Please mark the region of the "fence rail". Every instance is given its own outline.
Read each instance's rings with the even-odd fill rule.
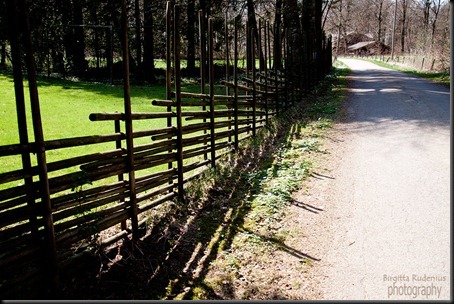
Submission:
[[[225,95],[215,94],[215,83],[213,49],[213,19],[207,20],[208,31],[200,31],[202,58],[206,56],[208,70],[201,64],[201,93],[183,92],[181,87],[179,7],[167,5],[167,100],[152,100],[150,109],[164,108],[163,112],[132,113],[128,108],[129,86],[127,69],[125,73],[125,113],[94,113],[89,116],[90,121],[113,121],[113,130],[111,134],[30,142],[23,140],[18,144],[0,146],[0,157],[15,156],[23,158],[23,168],[0,174],[0,281],[2,294],[17,283],[44,276],[54,281],[59,270],[87,247],[87,240],[92,239],[105,246],[129,235],[134,239],[140,238],[137,228],[147,220],[147,211],[175,199],[184,202],[184,184],[207,169],[216,167],[216,161],[225,154],[238,149],[240,141],[252,136],[267,123],[270,117],[282,112],[299,100],[302,94],[316,83],[314,76],[317,69],[326,75],[331,65],[331,44],[329,40],[324,41],[323,54],[311,59],[301,75],[292,75],[286,63],[288,56],[284,53],[281,71],[274,67],[271,46],[271,26],[267,23],[261,24],[258,30],[261,35],[260,46],[252,38],[248,49],[255,64],[255,49],[260,48],[264,53],[265,65],[258,69],[252,64],[252,70],[240,71],[238,53],[238,22],[234,22],[233,29],[226,26],[226,35],[233,30],[233,48],[226,47],[226,62],[233,63],[233,74],[230,74],[230,64],[226,64]],[[46,151],[100,144],[111,144],[111,149],[61,160],[31,165],[30,159]],[[163,122],[162,128],[134,131],[132,121],[157,119]],[[100,237],[103,231],[114,228],[116,232],[106,237]],[[149,139],[147,143],[138,145],[133,141],[139,138]],[[205,21],[201,12],[199,28],[203,29]],[[12,54],[20,57],[20,50],[12,48]],[[30,62],[27,67],[29,76],[33,74]],[[124,50],[124,61],[127,68],[127,51]],[[127,20],[123,15],[123,27],[127,27]],[[15,79],[16,83],[23,82],[20,77]],[[34,125],[35,132],[40,125]],[[16,99],[19,108],[20,100]]]

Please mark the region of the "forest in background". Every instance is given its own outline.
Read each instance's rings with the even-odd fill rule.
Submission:
[[[449,34],[450,28],[450,6],[448,0],[332,0],[324,2],[324,13],[323,26],[325,30],[333,36],[333,48],[339,40],[339,44],[347,44],[346,38],[349,33],[367,34],[374,40],[391,47],[394,39],[394,54],[401,55],[429,55],[434,58],[446,61],[449,68],[450,44]],[[337,40],[338,35],[341,39]]]
[[[31,28],[38,72],[50,75],[55,74],[65,77],[69,75],[90,77],[89,71],[106,76],[110,72],[121,76],[121,63],[115,64],[120,60],[121,52],[120,2],[115,0],[55,0],[45,1],[29,1]],[[268,0],[264,1],[242,0],[183,0],[170,2],[180,5],[182,16],[182,58],[186,63],[187,76],[198,76],[198,68],[195,63],[199,60],[200,47],[198,21],[198,12],[202,10],[206,20],[212,16],[214,20],[215,48],[215,57],[224,58],[221,48],[225,43],[224,30],[224,19],[229,19],[229,26],[233,25],[235,17],[239,15],[244,16],[238,25],[244,30],[248,22],[250,28],[257,28],[261,19],[277,24],[288,23],[283,15],[292,15],[298,5],[302,8],[303,4],[296,1]],[[128,2],[129,37],[131,54],[130,62],[132,71],[140,78],[153,81],[157,73],[164,73],[157,70],[156,61],[165,58],[165,15],[166,1],[132,0]],[[0,19],[1,65],[5,67],[10,59],[7,30],[8,18],[5,1],[0,2]],[[240,58],[245,57],[246,43],[240,46]],[[257,30],[254,39],[258,39]],[[234,37],[228,37],[231,43]]]
[[[120,2],[115,0],[30,0],[30,20],[38,73],[60,76],[75,76],[87,78],[106,78],[110,75],[121,76],[121,63],[117,62],[121,56],[120,23]],[[367,35],[372,39],[390,47],[394,44],[394,54],[429,55],[440,60],[444,60],[449,67],[449,24],[450,8],[448,0],[323,0],[322,5],[323,16],[322,27],[328,35],[333,35],[333,47],[345,53],[347,48],[347,36],[352,33]],[[233,25],[234,16],[242,14],[241,27],[245,27],[246,23],[255,28],[262,19],[278,25],[282,23],[289,27],[296,13],[300,16],[299,20],[304,23],[304,6],[309,1],[257,0],[181,0],[172,2],[182,5],[182,57],[186,62],[186,76],[197,76],[200,48],[198,38],[198,11],[202,10],[205,16],[214,17],[215,55],[225,43],[223,19],[227,17]],[[165,2],[152,0],[129,0],[129,30],[131,54],[131,69],[139,79],[154,81],[156,76],[163,73],[156,64],[157,60],[165,58]],[[10,52],[7,33],[8,16],[6,12],[6,0],[1,0],[0,5],[0,66],[7,67],[10,60]],[[240,46],[240,50],[245,50],[246,46]],[[283,48],[282,44],[273,48]],[[239,57],[245,56],[245,51]]]

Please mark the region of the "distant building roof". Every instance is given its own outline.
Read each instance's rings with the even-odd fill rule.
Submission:
[[[352,51],[357,50],[359,49],[375,43],[375,41],[366,41],[362,42],[359,42],[350,46],[348,46],[348,49]]]

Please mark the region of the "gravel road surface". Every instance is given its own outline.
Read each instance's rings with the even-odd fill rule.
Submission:
[[[328,300],[378,300],[382,299],[397,300],[433,300],[450,299],[450,102],[449,89],[421,78],[383,68],[368,62],[350,59],[342,59],[352,70],[348,101],[346,122],[337,127],[342,133],[342,155],[333,178],[326,181],[332,206],[330,223],[332,234],[326,253],[321,256],[323,275],[321,297]]]

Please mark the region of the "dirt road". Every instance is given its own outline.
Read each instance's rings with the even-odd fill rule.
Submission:
[[[399,300],[410,299],[449,299],[450,293],[450,112],[449,89],[419,78],[380,67],[364,61],[347,59],[343,60],[352,70],[346,121],[337,125],[333,131],[338,138],[331,154],[338,159],[330,178],[320,181],[318,187],[322,194],[318,203],[327,206],[325,215],[330,221],[323,226],[328,227],[330,238],[323,252],[317,253],[321,261],[317,267],[320,271],[316,276],[321,286],[320,297],[327,300],[346,299],[364,300],[381,299]]]

